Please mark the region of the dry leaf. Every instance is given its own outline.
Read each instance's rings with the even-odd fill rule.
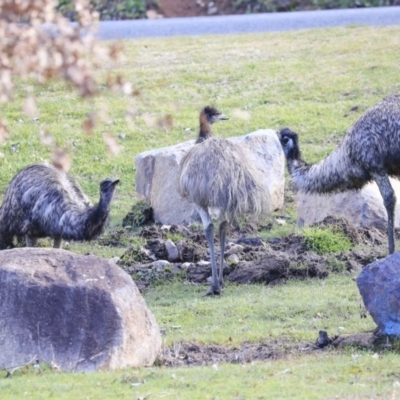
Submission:
[[[122,148],[117,142],[115,138],[108,133],[104,135],[104,139],[108,149],[110,153],[116,156],[120,154],[122,150]]]
[[[55,140],[53,136],[48,132],[44,130],[41,130],[39,134],[40,142],[44,145],[53,147],[55,144]]]
[[[173,127],[173,119],[172,115],[168,114],[164,116],[159,118],[157,121],[157,125],[159,128],[163,128],[170,129]]]
[[[60,148],[56,148],[53,152],[53,157],[52,162],[55,167],[65,172],[69,172],[70,169],[72,164],[72,161],[70,157],[66,152],[66,151]]]
[[[90,134],[93,130],[95,127],[97,123],[97,114],[93,113],[91,113],[83,123],[82,126],[83,131],[88,134]]]
[[[156,126],[156,121],[154,117],[149,114],[151,113],[144,113],[142,116],[143,119],[145,124],[149,127],[151,128]]]
[[[23,104],[23,110],[26,115],[30,118],[32,119],[38,116],[38,111],[35,99],[34,98],[32,95],[28,95]]]
[[[0,143],[4,142],[9,136],[9,132],[8,128],[3,119],[0,118]]]

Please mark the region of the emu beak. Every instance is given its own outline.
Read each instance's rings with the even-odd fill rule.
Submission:
[[[229,117],[223,114],[220,114],[218,117],[219,120],[229,120]]]
[[[121,181],[119,179],[115,179],[112,183],[113,186],[115,186]]]

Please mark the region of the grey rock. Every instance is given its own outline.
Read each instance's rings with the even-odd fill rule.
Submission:
[[[101,369],[114,369],[152,365],[161,348],[160,328],[130,276],[115,264],[92,255],[77,255],[64,250],[39,248],[22,248],[0,251],[0,368],[11,368],[26,364],[34,360],[51,364],[65,371],[91,371]]]
[[[376,183],[374,182],[367,185],[360,191],[346,191],[341,193],[329,195],[325,195],[298,193],[296,197],[298,221],[298,226],[311,225],[320,222],[328,216],[333,216],[344,217],[351,223],[356,226],[373,227],[384,230],[387,230],[387,215],[383,200]],[[400,198],[400,180],[390,178],[391,183],[398,199]],[[395,226],[400,228],[400,202],[397,202],[395,212]]]
[[[165,241],[165,246],[168,256],[168,261],[173,262],[178,260],[179,258],[179,252],[177,246],[169,239]]]
[[[367,265],[356,279],[357,285],[366,308],[377,325],[381,334],[400,336],[400,251],[382,259]]]
[[[243,246],[238,244],[234,244],[225,252],[225,256],[228,256],[234,254],[242,253],[244,248]]]
[[[152,265],[155,266],[158,271],[161,271],[165,269],[165,267],[169,266],[171,265],[169,261],[163,260],[158,260],[154,262],[153,261]]]
[[[240,260],[237,254],[232,254],[228,256],[227,261],[229,264],[233,264],[235,265],[239,264]]]

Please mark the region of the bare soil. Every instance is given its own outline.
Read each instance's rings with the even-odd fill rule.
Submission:
[[[255,361],[275,360],[282,359],[289,356],[301,356],[301,355],[332,350],[336,351],[350,347],[376,351],[395,350],[399,348],[399,339],[393,336],[380,335],[376,332],[367,332],[363,333],[351,334],[337,336],[331,338],[327,337],[327,341],[321,343],[319,340],[320,336],[317,333],[315,342],[295,344],[284,338],[266,343],[260,343],[244,342],[237,346],[227,346],[203,345],[196,343],[179,343],[164,348],[161,355],[155,363],[160,366],[172,367],[195,366],[212,366],[216,367],[221,363],[245,364]],[[325,331],[320,331],[320,333],[326,333]]]
[[[385,256],[386,235],[377,229],[357,229],[344,219],[329,217],[318,225],[331,226],[345,234],[353,244],[363,244],[361,250],[344,252],[339,254],[319,255],[309,250],[303,236],[292,234],[282,238],[275,238],[264,240],[260,237],[256,227],[251,224],[241,228],[231,230],[225,253],[224,279],[239,284],[249,284],[254,283],[270,285],[284,284],[288,279],[305,279],[312,278],[323,279],[333,272],[359,272],[364,266],[377,259]],[[184,226],[163,226],[152,224],[141,228],[134,233],[143,243],[129,246],[119,261],[119,265],[132,276],[141,291],[160,280],[180,279],[193,284],[208,284],[211,274],[209,253],[203,230],[200,226],[190,229]],[[119,230],[100,240],[103,245],[125,246],[127,230]],[[218,260],[219,245],[217,237],[215,243]],[[175,258],[171,252],[170,246],[176,251]]]

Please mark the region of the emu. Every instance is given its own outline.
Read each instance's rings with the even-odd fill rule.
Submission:
[[[35,246],[38,238],[49,237],[54,240],[54,248],[61,248],[62,239],[69,240],[92,240],[103,232],[109,214],[110,206],[119,179],[105,179],[100,184],[100,200],[98,204],[93,206],[76,181],[68,174],[46,163],[29,165],[17,173],[12,180],[6,192],[0,211],[0,249],[5,249],[13,246],[14,235],[18,238],[24,237],[26,246],[31,247]]]
[[[195,204],[203,224],[210,253],[212,276],[212,285],[205,295],[219,295],[223,284],[224,255],[226,235],[229,223],[237,216],[247,213],[259,214],[268,210],[269,193],[266,187],[260,184],[262,177],[257,179],[258,171],[247,159],[243,151],[228,140],[212,136],[211,126],[214,122],[229,119],[215,108],[208,106],[200,111],[200,131],[196,143],[185,155],[180,162],[178,175],[179,189],[180,194],[191,202]],[[214,245],[214,226],[211,218],[213,215],[217,218],[219,225],[220,256],[219,273],[216,265]]]
[[[394,217],[396,201],[396,196],[389,180],[389,176],[400,178],[400,95],[393,95],[385,98],[375,105],[365,111],[349,130],[337,148],[323,160],[313,165],[308,164],[302,160],[298,142],[298,135],[288,128],[282,129],[278,134],[286,157],[288,169],[295,187],[299,191],[322,194],[339,192],[347,190],[359,190],[368,182],[375,181],[379,188],[387,212],[388,220],[387,230],[388,236],[388,250],[390,255],[395,251],[394,234]]]

